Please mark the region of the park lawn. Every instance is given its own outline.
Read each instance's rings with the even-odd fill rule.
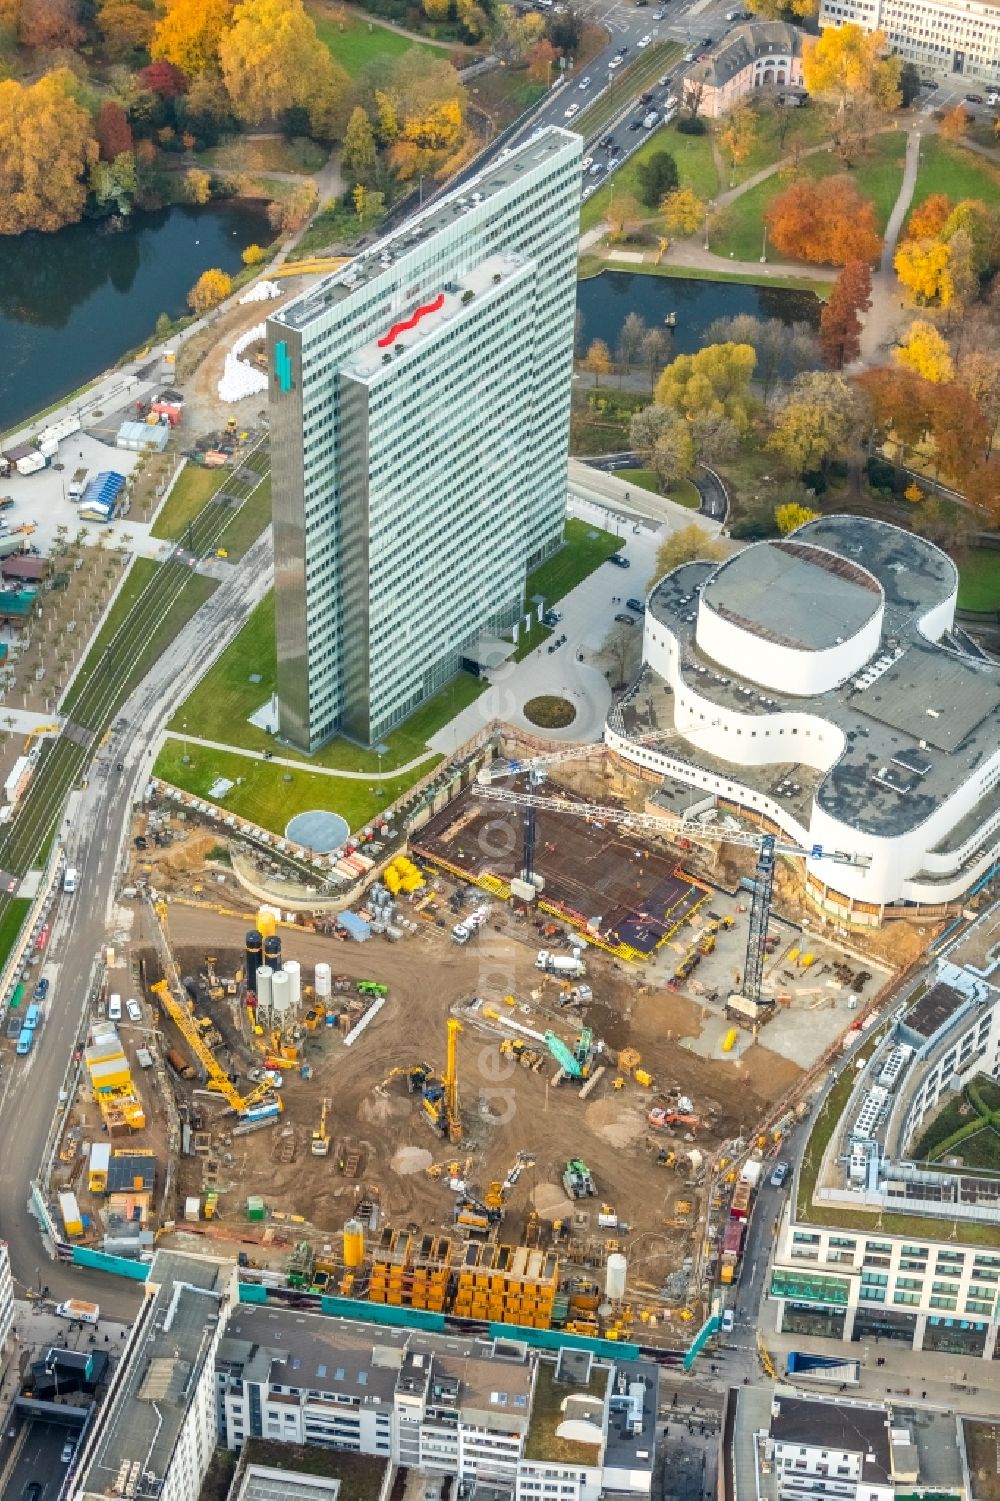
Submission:
[[[960,556],[959,569],[958,608],[976,611],[1000,611],[1000,552],[985,548],[965,550]]]
[[[170,738],[165,741],[154,764],[154,775],[206,800],[209,789],[217,778],[224,777],[238,784],[216,805],[256,823],[278,835],[284,835],[288,821],[298,813],[320,808],[337,812],[349,822],[352,831],[364,826],[383,808],[404,794],[413,783],[435,768],[434,757],[414,771],[376,784],[384,795],[378,797],[375,786],[364,779],[339,778],[303,769],[299,770]]]
[[[689,480],[685,479],[665,489],[653,470],[638,468],[627,468],[615,471],[616,477],[627,483],[631,483],[651,492],[662,495],[687,508],[696,510],[700,508],[701,498],[695,485]]]
[[[278,755],[310,765],[370,773],[378,770],[377,754],[338,737],[309,757],[275,740],[273,736],[248,722],[248,716],[262,706],[277,689],[274,596],[270,592],[252,613],[244,627],[202,679],[170,721],[170,730],[251,750],[269,749]],[[482,693],[487,684],[463,672],[386,738],[388,749],[381,766],[388,772],[426,753],[426,741]],[[258,683],[250,682],[251,674],[261,677]]]
[[[151,536],[175,541],[182,536],[188,525],[194,521],[222,483],[226,471],[218,469],[206,469],[189,462],[179,477],[171,493],[151,529]]]
[[[279,135],[262,136],[236,136],[199,154],[199,164],[218,170],[241,173],[285,172],[307,174],[315,173],[325,165],[327,154],[318,144],[304,137],[287,138]]]
[[[764,217],[773,200],[789,185],[784,172],[778,172],[726,205],[721,228],[712,236],[711,248],[716,254],[742,260],[758,259],[762,250]],[[872,199],[875,205],[877,226],[881,233],[884,229],[902,181],[905,140],[901,132],[888,132],[875,138],[870,154],[849,173],[861,194]],[[832,151],[823,151],[805,159],[801,165],[802,175],[817,179],[845,173],[843,164]],[[774,252],[773,259],[791,259]]]
[[[0,968],[5,963],[17,939],[32,904],[30,899],[14,897],[11,901],[0,919]]]
[[[528,575],[525,592],[529,603],[538,595],[543,596],[546,608],[562,599],[621,548],[625,539],[575,518],[566,521],[565,546]]]
[[[719,187],[710,134],[695,136],[683,135],[672,125],[659,127],[631,158],[616,171],[608,182],[582,205],[580,225],[583,233],[605,220],[611,201],[612,190],[639,198],[637,168],[657,152],[668,151],[676,161],[681,186],[689,187],[701,198],[706,199],[715,195]],[[648,209],[650,221],[656,220],[656,209]]]
[[[795,149],[806,150],[821,143],[828,133],[826,124],[820,112],[808,107],[783,111],[757,112],[758,128],[753,147],[747,157],[733,168],[727,163],[728,172],[727,185],[739,185],[767,167],[790,155]],[[779,137],[779,125],[786,129],[783,143]]]
[[[431,56],[447,58],[448,48],[430,42],[418,41],[381,25],[373,19],[362,19],[339,11],[336,20],[325,7],[313,4],[306,6],[315,24],[319,38],[351,78],[356,77],[372,62],[378,59],[395,59],[414,49]]]
[[[216,589],[216,581],[192,571],[185,582],[182,591],[167,613],[161,617],[143,649],[130,655],[123,672],[121,653],[116,655],[115,670],[119,702],[123,702],[129,689],[144,676],[158,656]],[[159,568],[180,566],[176,564],[161,564],[149,559],[135,559],[121,589],[95,638],[61,707],[61,712],[71,715],[89,678],[101,668],[110,642]]]
[[[956,202],[969,198],[981,199],[988,203],[995,203],[1000,192],[1000,171],[988,161],[959,145],[952,144],[935,135],[928,135],[922,139],[919,168],[910,213],[932,194],[944,193]]]

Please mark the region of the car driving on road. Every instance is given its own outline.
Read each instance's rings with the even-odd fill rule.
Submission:
[[[772,1186],[779,1187],[783,1186],[787,1178],[789,1171],[789,1164],[785,1161],[779,1161],[775,1166],[770,1177],[770,1182]]]

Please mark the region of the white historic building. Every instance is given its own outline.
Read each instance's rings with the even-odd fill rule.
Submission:
[[[1000,84],[1000,7],[985,0],[822,0],[819,21],[823,29],[852,23],[869,32],[879,30],[885,33],[891,51],[917,67],[923,76],[951,74],[986,83]]]

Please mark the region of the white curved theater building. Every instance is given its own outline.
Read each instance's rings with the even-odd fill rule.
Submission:
[[[956,567],[938,547],[885,523],[854,516],[812,521],[785,540],[756,543],[721,564],[697,562],[681,566],[656,584],[647,601],[642,675],[606,728],[609,747],[661,784],[653,803],[693,818],[710,817],[708,796],[801,845],[846,850],[871,859],[866,869],[807,859],[808,894],[824,910],[853,923],[876,925],[893,905],[937,906],[960,899],[997,860],[1000,848],[1000,670],[952,634],[957,588]],[[658,729],[681,731],[663,751],[629,741]]]

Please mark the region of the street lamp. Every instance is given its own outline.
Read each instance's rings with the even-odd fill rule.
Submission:
[[[380,742],[374,747],[378,760],[378,771],[379,781],[376,790],[376,796],[380,798],[384,796],[384,791],[381,782],[382,757],[389,752],[389,747],[384,743]]]
[[[760,264],[766,264],[767,260],[767,221],[765,220],[763,224],[762,253],[760,259]]]

